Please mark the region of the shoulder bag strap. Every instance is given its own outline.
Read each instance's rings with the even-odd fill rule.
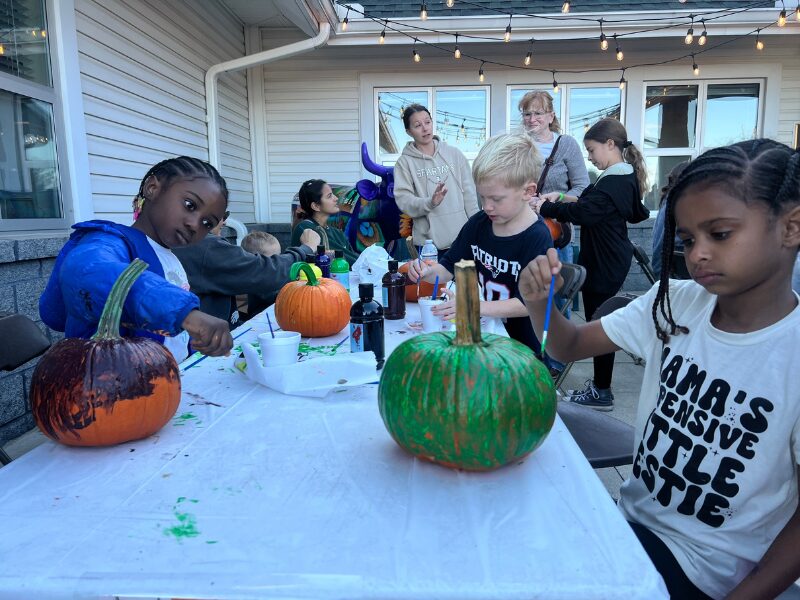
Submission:
[[[537,184],[537,191],[542,190],[548,173],[550,168],[555,162],[555,156],[561,139],[560,135],[556,140],[552,150],[549,156],[544,162],[544,167]]]

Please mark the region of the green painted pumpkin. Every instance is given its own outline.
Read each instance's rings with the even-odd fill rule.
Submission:
[[[557,399],[551,375],[529,347],[509,338],[488,333],[483,339],[480,330],[479,302],[473,261],[461,261],[455,265],[457,289],[469,291],[457,295],[457,331],[425,334],[406,340],[388,357],[381,376],[378,393],[380,414],[388,431],[399,445],[417,457],[454,468],[477,471],[494,469],[518,460],[530,453],[542,443],[554,423]]]

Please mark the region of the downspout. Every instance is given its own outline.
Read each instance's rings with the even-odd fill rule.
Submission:
[[[217,83],[218,76],[222,73],[244,69],[271,62],[313,50],[327,43],[331,28],[329,23],[319,23],[319,33],[314,37],[309,39],[224,62],[211,66],[207,72],[205,78],[206,101],[207,107],[206,118],[208,131],[209,153],[209,162],[219,169],[220,163],[219,138],[218,136]]]

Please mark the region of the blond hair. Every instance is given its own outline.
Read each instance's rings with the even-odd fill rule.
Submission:
[[[476,185],[492,178],[499,179],[505,186],[515,188],[522,187],[529,182],[537,182],[540,175],[542,166],[542,159],[539,151],[528,135],[516,134],[500,134],[489,139],[483,146],[473,163],[472,174]]]
[[[242,240],[241,247],[246,251],[255,254],[260,254],[264,256],[271,256],[280,253],[281,249],[280,243],[274,235],[261,231],[252,231],[245,236]]]
[[[560,123],[558,118],[555,114],[553,100],[552,96],[548,92],[540,91],[530,91],[525,94],[518,103],[518,108],[520,113],[533,109],[533,104],[538,102],[542,109],[547,112],[554,112],[553,121],[549,124],[549,130],[556,133],[561,133],[561,128]]]

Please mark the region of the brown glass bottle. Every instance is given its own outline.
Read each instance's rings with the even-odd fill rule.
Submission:
[[[406,313],[405,300],[405,276],[398,272],[398,261],[394,260],[389,260],[388,265],[389,271],[382,277],[382,297],[384,309],[384,318],[388,320],[396,320],[404,318]]]

